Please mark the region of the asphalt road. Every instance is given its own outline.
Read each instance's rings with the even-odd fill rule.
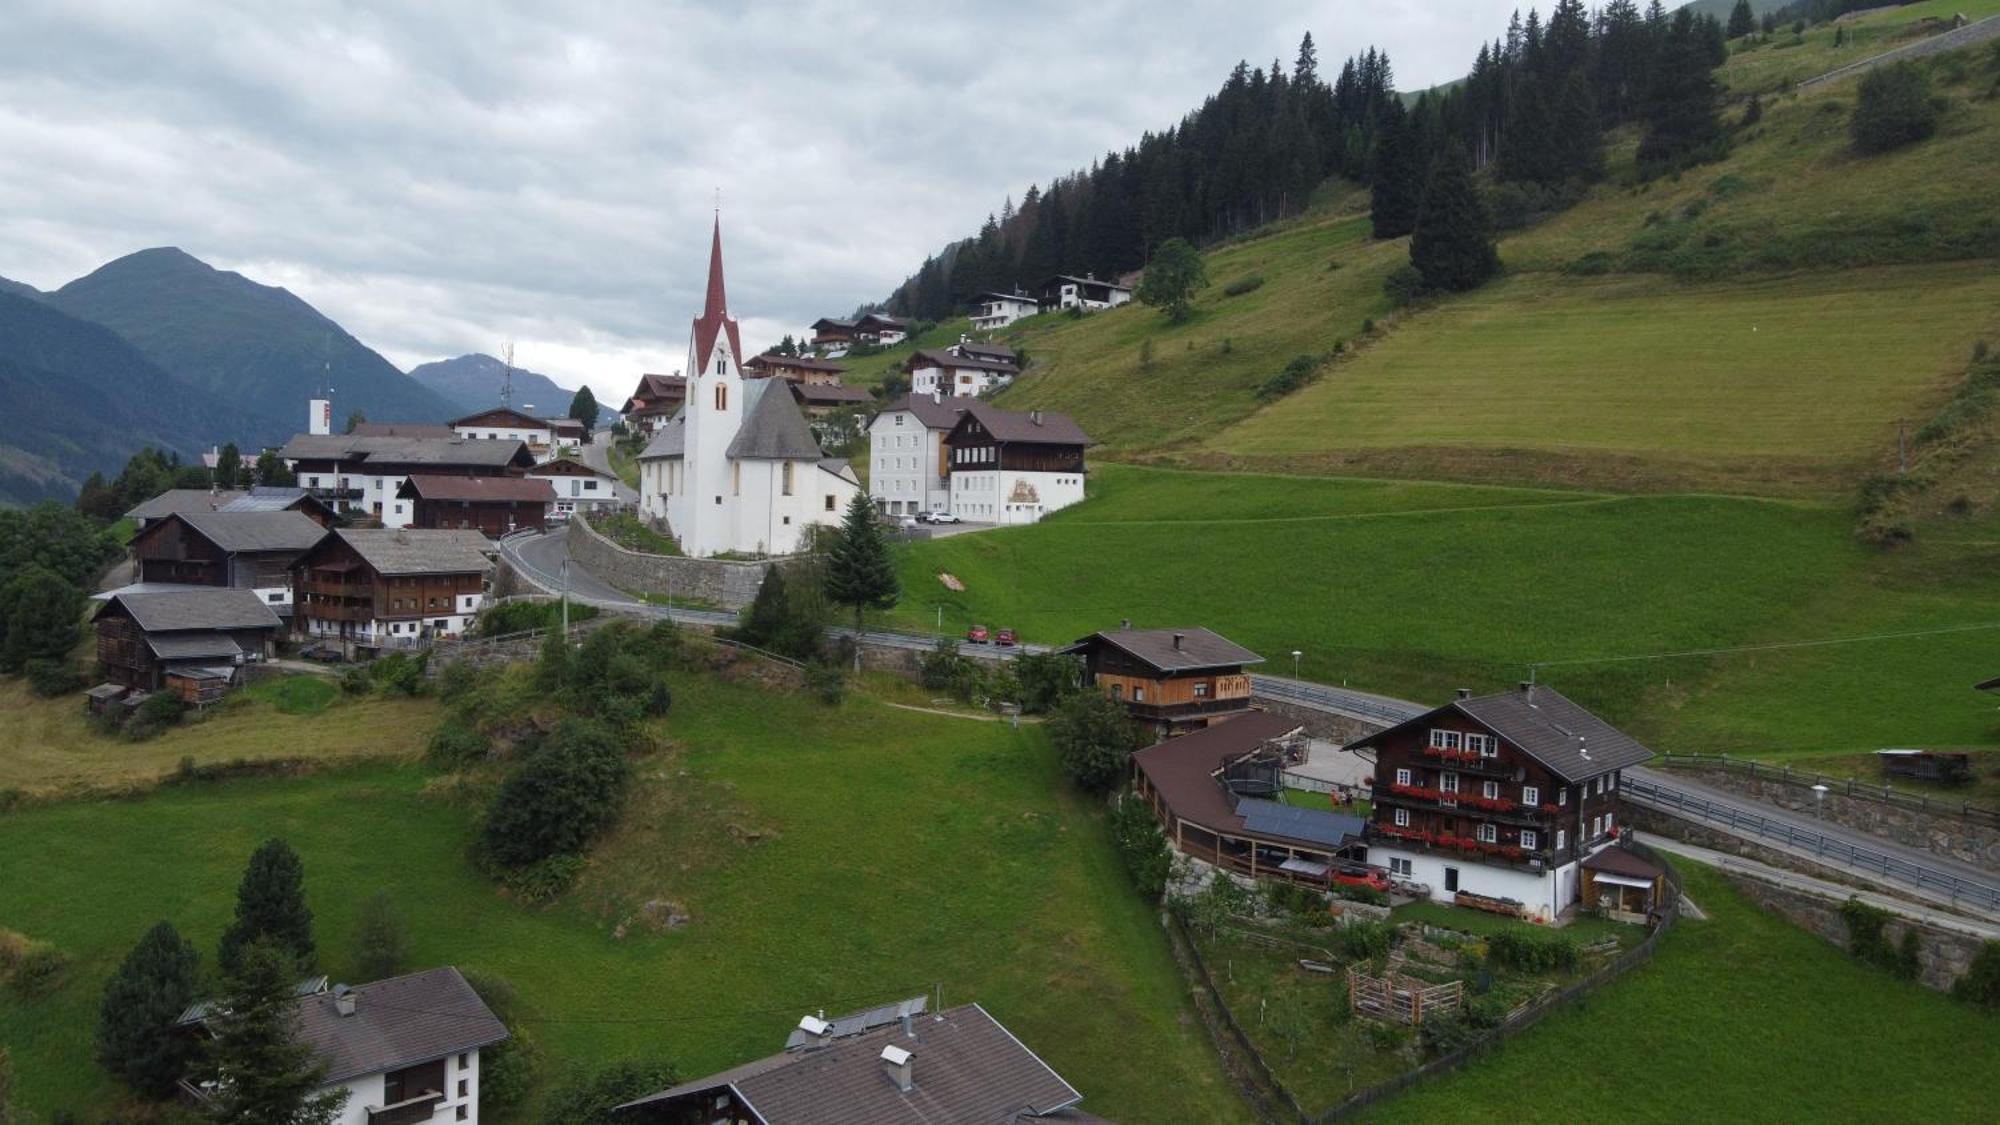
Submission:
[[[638,492],[623,483],[610,463],[608,453],[612,438],[609,431],[600,430],[593,433],[590,440],[582,445],[581,450],[584,463],[589,467],[611,476],[614,481],[613,494],[621,505],[636,506],[638,499]]]

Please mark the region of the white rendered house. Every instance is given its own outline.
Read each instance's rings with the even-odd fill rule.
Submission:
[[[965,408],[965,401],[912,393],[885,406],[870,422],[869,496],[878,511],[894,516],[951,510],[951,485],[944,441]]]
[[[447,967],[307,996],[299,1000],[299,1036],[326,1066],[326,1086],[345,1090],[347,1096],[335,1121],[340,1125],[374,1125],[386,1121],[479,1122],[480,1051],[508,1038],[508,1032],[454,968]]]
[[[743,377],[737,321],[727,313],[719,224],[714,233],[704,309],[692,328],[685,403],[641,453],[640,504],[644,515],[663,520],[684,553],[697,558],[721,554],[780,555],[799,551],[811,526],[837,524],[860,483],[845,462],[825,458],[785,380]]]
[[[974,311],[971,318],[971,325],[976,330],[989,332],[1006,327],[1024,318],[1036,315],[1042,310],[1038,298],[1016,293],[984,292],[974,298]]]
[[[1085,451],[1092,441],[1067,415],[1041,411],[1017,412],[1001,410],[977,400],[971,400],[945,441],[951,512],[968,521],[1006,525],[1031,523],[1085,498]]]
[[[905,369],[909,374],[912,394],[920,396],[977,397],[1010,384],[1019,372],[1015,362],[991,354],[965,353],[955,348],[948,350],[920,349],[906,362]]]

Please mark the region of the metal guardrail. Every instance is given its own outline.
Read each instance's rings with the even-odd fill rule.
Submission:
[[[1653,767],[1683,769],[1714,769],[1745,774],[1756,779],[1774,781],[1810,791],[1815,785],[1825,785],[1829,793],[1853,799],[1864,800],[1937,816],[1957,817],[1971,823],[2000,829],[2000,811],[1969,804],[1899,791],[1888,785],[1862,781],[1853,777],[1837,778],[1813,772],[1794,771],[1790,767],[1769,765],[1728,755],[1678,754],[1668,752],[1648,764]]]
[[[1366,693],[1261,674],[1251,674],[1253,695],[1271,699],[1302,704],[1393,724],[1403,722],[1426,712],[1428,708]]]
[[[1774,841],[1795,848],[1810,850],[1815,856],[1861,871],[1876,874],[1887,880],[1945,896],[1949,902],[2000,912],[2000,888],[1978,883],[1877,850],[1857,846],[1845,840],[1782,820],[1711,801],[1698,795],[1644,781],[1628,774],[1620,787],[1626,797],[1668,811],[1721,826],[1736,834]]]

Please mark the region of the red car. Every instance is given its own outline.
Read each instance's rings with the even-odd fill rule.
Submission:
[[[1017,644],[1017,636],[1015,630],[1011,628],[1002,628],[997,630],[994,637],[995,643],[1001,646],[1013,646]]]
[[[1392,887],[1383,868],[1353,865],[1337,867],[1328,874],[1332,882],[1341,885],[1363,887],[1387,894]]]
[[[986,626],[975,624],[968,629],[967,640],[972,643],[987,643],[990,638]]]

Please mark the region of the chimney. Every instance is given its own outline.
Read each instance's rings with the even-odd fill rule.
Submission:
[[[1175,632],[1172,637],[1172,643],[1175,651],[1182,651],[1185,634],[1180,632]]]
[[[824,1017],[823,1008],[817,1016],[809,1015],[801,1018],[797,1026],[802,1031],[817,1040],[826,1038],[831,1029],[831,1025]]]
[[[337,1015],[344,1017],[350,1017],[355,1013],[357,1004],[357,994],[348,986],[342,984],[335,987],[332,992]]]
[[[1526,698],[1532,700],[1534,689],[1534,683],[1531,681],[1519,681],[1518,688],[1521,694]]]
[[[1128,618],[1121,619],[1120,630],[1130,630],[1132,627],[1132,621]]]
[[[1471,690],[1467,688],[1461,687],[1456,690],[1456,698],[1461,701],[1471,698]]]
[[[1030,418],[1032,425],[1039,426],[1043,425],[1042,413],[1039,409],[1030,410]]]
[[[914,1087],[912,1073],[912,1053],[904,1048],[891,1044],[884,1047],[879,1056],[884,1063],[886,1071],[901,1093],[910,1093]]]

